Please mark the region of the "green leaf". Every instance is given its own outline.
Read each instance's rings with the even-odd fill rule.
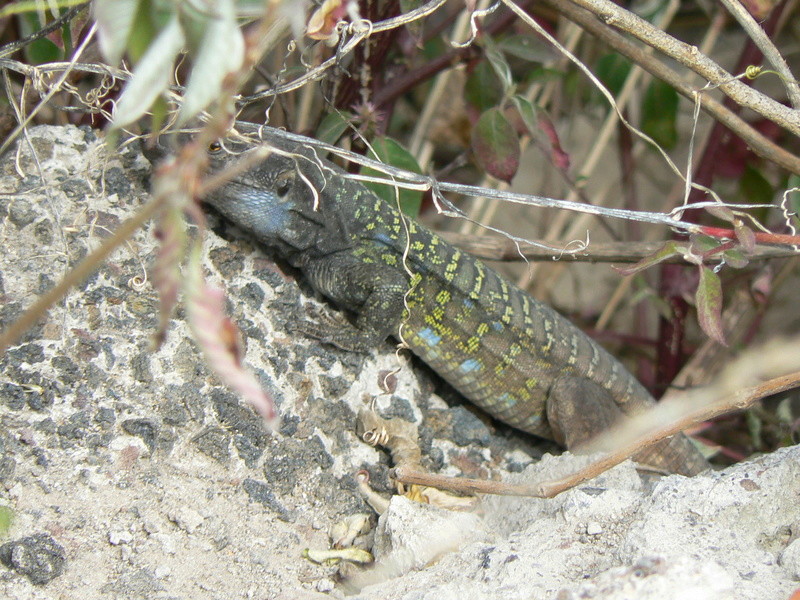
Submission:
[[[46,37],[34,41],[27,45],[24,49],[25,56],[28,63],[36,65],[63,60],[64,55],[61,49],[55,42]],[[27,36],[37,32],[42,28],[42,24],[34,6],[30,6],[30,12],[26,12],[21,15],[18,22],[23,36]]]
[[[396,141],[387,137],[381,137],[371,141],[372,150],[368,153],[369,157],[392,166],[417,173],[421,173],[421,169],[412,155]],[[404,189],[390,185],[371,182],[365,182],[365,185],[377,195],[395,207],[399,198],[400,208],[404,214],[415,217],[419,214],[422,198],[422,191]],[[370,176],[387,177],[384,173],[366,167],[362,169],[362,174]]]
[[[690,243],[693,253],[698,254],[704,254],[719,247],[721,243],[719,239],[714,237],[703,234],[690,234]]]
[[[739,190],[745,202],[755,204],[770,204],[774,196],[774,191],[773,187],[760,171],[748,164],[747,163],[743,174],[739,182]]]
[[[705,333],[712,339],[727,347],[722,326],[722,288],[719,276],[708,267],[700,266],[700,279],[695,299],[699,324]]]
[[[511,69],[506,60],[503,54],[489,37],[484,38],[485,56],[502,86],[502,91],[504,97],[514,85]]]
[[[599,59],[595,70],[596,75],[607,89],[615,96],[620,92],[631,70],[631,63],[619,54],[614,53],[603,56]]]
[[[676,145],[678,137],[676,124],[678,111],[679,97],[677,93],[672,87],[658,79],[653,79],[648,87],[642,105],[642,118],[641,129],[663,148],[670,149]]]
[[[409,12],[417,8],[422,5],[422,0],[400,0],[400,6],[403,13]]]
[[[510,55],[532,63],[541,64],[547,62],[553,57],[553,53],[543,44],[539,38],[531,35],[511,35],[501,38],[497,43],[497,47],[504,52]]]
[[[656,24],[660,17],[669,10],[669,0],[657,0],[654,2],[648,2],[637,5],[634,11],[638,16],[652,24]]]
[[[557,69],[545,67],[537,67],[529,70],[523,77],[523,81],[528,84],[537,83],[546,83],[550,81],[560,80],[564,79],[566,75],[564,72]]]
[[[731,267],[739,269],[744,268],[749,264],[749,259],[740,251],[736,249],[731,249],[723,252],[722,256],[726,264]]]
[[[472,132],[472,148],[478,162],[486,172],[500,180],[509,182],[517,172],[521,153],[518,135],[501,110],[496,108],[491,108],[481,115]]]
[[[164,123],[165,123],[169,114],[169,106],[166,99],[162,96],[158,96],[155,100],[151,107],[151,125],[152,131],[159,131]]]
[[[621,274],[627,276],[635,274],[662,262],[674,256],[683,255],[683,249],[674,241],[668,241],[660,248],[653,253],[645,257],[630,267],[613,267]]]
[[[518,112],[523,123],[530,133],[533,133],[539,130],[539,125],[537,119],[537,111],[535,106],[530,101],[523,97],[515,94],[511,99]]]
[[[0,537],[5,536],[10,528],[13,520],[13,512],[9,507],[5,506],[0,506]]]
[[[180,127],[220,97],[224,78],[241,68],[244,58],[244,39],[237,23],[233,0],[218,0],[214,5],[213,14],[208,22],[199,51],[195,57],[192,69],[176,124]]]
[[[158,35],[134,69],[132,78],[126,86],[114,111],[114,128],[120,128],[135,121],[145,113],[157,98],[168,86],[172,72],[172,66],[175,58],[183,47],[184,38],[176,12],[167,25]]]
[[[764,429],[762,420],[755,410],[747,410],[745,414],[748,432],[754,448],[759,449],[763,448],[763,431]]]
[[[52,42],[49,39],[43,38],[30,43],[27,47],[25,52],[30,63],[36,65],[59,61],[63,59],[62,51]]]
[[[486,61],[481,61],[472,72],[467,79],[465,86],[465,97],[467,102],[482,112],[497,105],[502,99],[503,95],[501,83],[491,65]]]
[[[183,9],[180,14],[180,20],[183,33],[184,32],[186,48],[190,56],[196,56],[201,51],[203,41],[208,30],[210,20],[213,19],[213,13],[206,10],[201,6],[195,6],[192,2],[184,4]],[[214,10],[209,5],[210,11]]]
[[[335,111],[327,115],[323,118],[316,131],[315,137],[321,141],[334,145],[349,127],[349,123],[353,117],[351,113],[342,111]]]
[[[115,65],[119,63],[127,47],[129,37],[133,28],[139,6],[139,0],[95,0],[92,7],[94,19],[98,27],[98,36],[100,47],[105,57],[110,64]]]
[[[141,0],[135,13],[133,22],[130,34],[127,39],[127,52],[134,65],[138,65],[150,46],[158,31],[168,24],[168,20],[159,27],[153,17],[154,12],[151,0]]]

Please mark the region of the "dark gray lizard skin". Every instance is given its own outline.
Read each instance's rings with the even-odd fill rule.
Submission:
[[[496,418],[516,428],[571,447],[607,427],[620,414],[636,414],[656,403],[642,385],[613,357],[560,314],[529,296],[473,257],[447,243],[354,180],[345,178],[343,170],[320,158],[310,146],[281,139],[269,128],[261,128],[258,135],[275,150],[261,161],[203,199],[303,273],[314,289],[355,315],[354,326],[333,328],[311,323],[299,325],[302,332],[345,349],[363,351],[375,347],[389,336],[404,340],[413,351],[465,397]],[[709,466],[688,438],[679,434],[636,457],[640,462],[687,475],[696,474]],[[228,139],[209,147],[210,171],[215,172],[233,164],[252,145]]]

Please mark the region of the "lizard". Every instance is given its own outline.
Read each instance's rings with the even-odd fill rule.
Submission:
[[[319,157],[311,145],[289,139],[269,127],[236,122],[239,131],[256,132],[267,150],[264,158],[233,173],[232,177],[201,200],[301,272],[313,289],[353,316],[352,322],[338,325],[309,321],[295,324],[293,329],[346,350],[366,352],[393,335],[460,393],[493,417],[520,430],[575,448],[625,415],[639,414],[656,403],[653,397],[620,362],[560,313],[524,292],[476,258],[456,248],[347,175],[341,168]],[[678,474],[693,475],[709,467],[704,457],[686,436],[678,433],[634,457],[638,461]],[[209,172],[216,173],[232,165],[254,146],[240,137],[216,141],[208,147]],[[161,145],[147,153],[151,160],[164,152]]]

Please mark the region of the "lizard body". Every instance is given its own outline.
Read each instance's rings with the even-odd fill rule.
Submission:
[[[617,360],[556,311],[525,293],[475,258],[455,248],[423,226],[405,216],[331,163],[321,160],[311,147],[282,138],[262,127],[258,135],[274,150],[261,162],[239,174],[203,199],[228,219],[250,233],[303,273],[313,288],[355,315],[354,327],[343,329],[308,323],[298,328],[323,341],[350,350],[368,350],[390,336],[402,339],[410,349],[469,400],[508,425],[571,447],[610,425],[620,415],[640,412],[656,403],[649,393]],[[692,475],[708,467],[703,457],[684,435],[664,441],[637,459],[676,472]],[[234,155],[247,150],[247,143],[226,141],[208,152],[212,171],[219,171],[237,160]]]

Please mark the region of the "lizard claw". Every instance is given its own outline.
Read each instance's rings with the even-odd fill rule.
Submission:
[[[362,353],[368,353],[375,347],[374,336],[367,335],[341,317],[337,318],[340,314],[316,309],[311,309],[306,311],[312,319],[286,322],[285,330],[290,333],[300,334],[317,340],[323,343],[331,345],[346,351]]]

